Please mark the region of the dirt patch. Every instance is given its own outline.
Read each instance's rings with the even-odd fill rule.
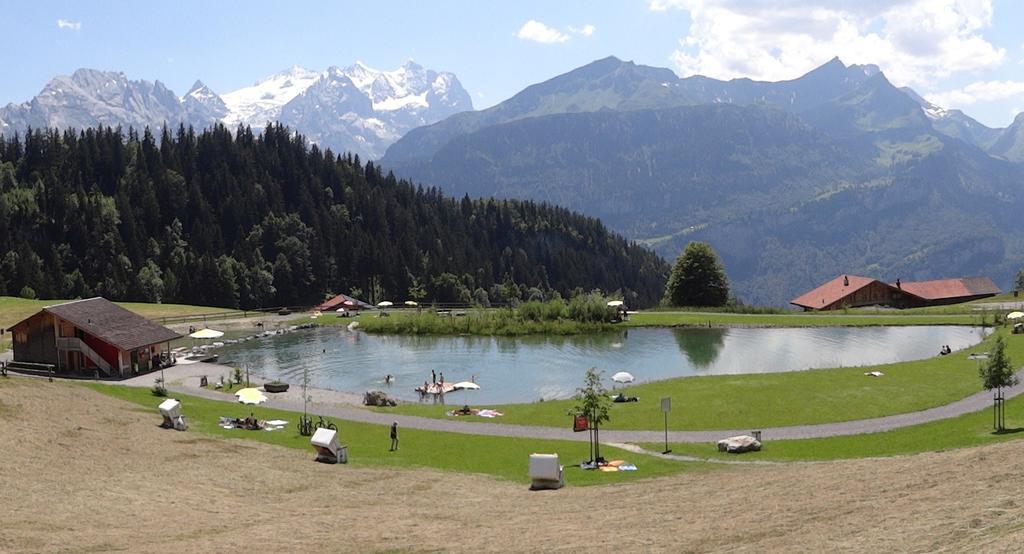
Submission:
[[[371,469],[315,464],[310,452],[158,429],[156,413],[139,412],[138,407],[71,384],[14,380],[0,388],[0,402],[9,407],[0,418],[0,486],[4,507],[0,524],[0,551],[231,551],[275,552],[318,549],[328,551],[518,551],[595,549],[661,551],[757,550],[934,551],[1016,550],[1024,539],[1024,510],[1018,494],[1024,489],[1024,443],[1018,441],[974,449],[890,459],[740,468],[608,486],[531,492],[521,485],[479,476],[424,470]]]

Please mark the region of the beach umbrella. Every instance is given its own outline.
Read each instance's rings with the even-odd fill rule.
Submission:
[[[628,372],[623,371],[615,373],[611,378],[614,382],[621,383],[630,383],[634,381],[634,376]]]
[[[256,388],[245,388],[237,391],[235,395],[239,402],[245,404],[259,404],[266,401],[267,397],[260,391]]]
[[[619,307],[623,305],[625,303],[621,300],[614,300],[607,302],[607,306],[612,307]]]
[[[224,332],[208,328],[204,328],[189,334],[189,337],[196,339],[213,339],[222,337],[224,334]]]
[[[467,381],[463,381],[454,384],[453,387],[454,390],[479,390],[480,386],[473,382]],[[464,405],[468,405],[468,396],[464,396]]]
[[[403,303],[407,306],[414,307],[418,306],[418,303],[414,301],[410,300],[406,301]]]
[[[390,301],[382,301],[377,304],[377,307],[385,308],[386,307],[390,307],[394,304]]]
[[[1019,319],[1023,317],[1024,317],[1024,312],[1019,311],[1015,311],[1010,313],[1006,316],[1007,318],[1008,319]]]

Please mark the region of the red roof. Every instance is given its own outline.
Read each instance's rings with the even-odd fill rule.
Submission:
[[[810,291],[791,301],[792,304],[813,309],[819,309],[829,305],[862,288],[878,280],[875,279],[852,275],[840,275],[840,276]]]
[[[315,307],[316,310],[327,311],[343,307],[350,309],[365,309],[373,307],[367,303],[344,294],[340,294],[332,298]],[[349,305],[345,303],[349,301]]]
[[[900,283],[903,291],[927,300],[934,300],[999,294],[1001,291],[989,277],[972,277],[971,278],[949,279]]]

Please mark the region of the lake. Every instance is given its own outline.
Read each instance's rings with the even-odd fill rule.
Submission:
[[[378,388],[400,399],[414,400],[419,397],[412,389],[430,378],[432,368],[450,382],[475,379],[481,390],[455,393],[457,403],[467,394],[473,403],[488,404],[571,397],[589,366],[604,370],[606,378],[618,371],[629,371],[641,382],[697,375],[764,373],[847,366],[864,366],[935,357],[943,344],[958,350],[979,343],[987,330],[962,326],[917,326],[913,327],[699,329],[639,328],[598,335],[509,337],[376,335],[330,327],[312,329],[225,346],[219,350],[221,361],[250,365],[252,373],[301,386],[303,371],[308,368],[312,387],[360,393]],[[383,385],[385,374],[394,374],[396,381],[390,388]]]

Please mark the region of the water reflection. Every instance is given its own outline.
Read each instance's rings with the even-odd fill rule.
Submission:
[[[395,381],[388,393],[406,401],[418,400],[414,388],[431,379],[431,369],[444,374],[447,382],[475,379],[483,387],[472,396],[477,403],[523,402],[570,397],[582,381],[586,368],[598,367],[608,376],[618,371],[630,371],[640,382],[692,375],[758,373],[887,363],[935,356],[943,343],[960,350],[976,343],[983,337],[975,328],[947,326],[926,327],[787,329],[637,329],[585,336],[491,337],[380,336],[331,328],[314,329],[228,346],[221,350],[221,359],[249,364],[256,374],[299,384],[304,370],[308,369],[312,386],[360,393],[385,387],[385,375],[394,375]]]
[[[719,355],[725,343],[729,330],[714,328],[696,328],[694,329],[672,329],[672,334],[680,350],[697,370],[705,370],[713,364]]]

